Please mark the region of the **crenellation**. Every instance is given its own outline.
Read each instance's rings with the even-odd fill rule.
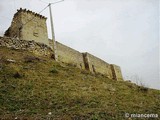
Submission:
[[[35,12],[25,9],[20,8],[20,9],[16,11],[18,12],[13,15],[16,16],[20,13],[23,12],[25,13],[34,15],[36,18],[37,16],[41,19],[48,19],[46,17]]]

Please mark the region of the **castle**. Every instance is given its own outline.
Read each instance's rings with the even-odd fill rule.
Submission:
[[[0,37],[0,46],[13,47],[17,49],[25,49],[30,51],[38,55],[42,55],[55,56],[55,53],[56,55],[59,63],[60,62],[71,64],[81,69],[87,70],[93,73],[98,73],[105,74],[108,78],[116,80],[123,80],[123,79],[120,67],[116,65],[112,64],[110,64],[91,54],[86,52],[84,53],[80,53],[80,52],[58,42],[54,42],[53,40],[49,39],[48,38],[47,28],[46,21],[47,18],[43,16],[32,11],[20,8],[14,15],[11,25],[6,32],[5,31],[4,37]],[[55,51],[55,47],[52,46],[56,45],[56,52]]]

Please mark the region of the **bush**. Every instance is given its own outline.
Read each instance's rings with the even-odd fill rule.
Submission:
[[[143,86],[139,86],[138,89],[140,91],[144,92],[148,92],[149,88]]]
[[[15,78],[22,78],[22,75],[18,72],[17,72],[12,76]]]
[[[73,63],[67,63],[67,66],[74,67],[78,66],[77,65]]]
[[[59,73],[59,72],[55,67],[51,69],[50,72],[53,73]]]
[[[86,75],[90,74],[90,71],[84,70],[83,71],[82,69],[81,74],[85,74]]]
[[[139,91],[144,92],[148,92],[149,89],[146,84],[144,84],[141,80],[138,87],[138,89]]]
[[[26,63],[37,61],[41,61],[40,60],[38,57],[30,56],[26,56],[24,59]]]
[[[2,56],[1,58],[0,56],[0,63],[3,64],[8,64],[9,62],[7,60],[6,56]]]

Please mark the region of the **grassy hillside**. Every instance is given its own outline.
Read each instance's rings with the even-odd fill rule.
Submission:
[[[160,118],[160,91],[138,86],[134,84],[127,82],[122,81],[120,82],[109,79],[103,75],[99,74],[95,75],[83,70],[76,68],[71,64],[62,64],[55,62],[52,58],[38,57],[26,51],[9,49],[8,48],[0,47],[0,118],[7,119],[38,119],[75,120],[118,120],[130,119],[125,117],[125,113],[138,113],[149,114],[153,113],[158,114]]]

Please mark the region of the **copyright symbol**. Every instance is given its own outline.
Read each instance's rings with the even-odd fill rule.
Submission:
[[[129,118],[127,117],[129,117],[129,113],[125,113],[125,117]]]

